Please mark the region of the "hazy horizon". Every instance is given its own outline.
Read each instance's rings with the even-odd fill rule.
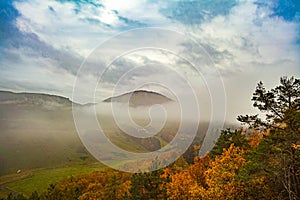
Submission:
[[[251,105],[251,94],[259,81],[263,81],[268,88],[277,85],[281,76],[299,76],[300,57],[299,38],[299,4],[291,2],[287,3],[276,1],[265,3],[259,0],[231,1],[223,0],[216,6],[215,2],[187,1],[182,0],[161,2],[146,0],[141,1],[133,0],[125,4],[120,1],[112,1],[102,0],[93,2],[48,0],[44,1],[26,1],[10,0],[1,2],[0,20],[4,29],[0,38],[1,47],[0,70],[0,89],[18,92],[31,92],[53,94],[66,97],[72,99],[74,86],[79,70],[83,65],[91,63],[96,59],[99,66],[91,67],[84,75],[81,87],[95,91],[97,99],[104,99],[114,92],[119,94],[139,88],[148,89],[167,95],[170,91],[166,88],[156,85],[140,85],[144,82],[156,82],[162,80],[178,89],[177,93],[185,92],[182,86],[184,82],[179,81],[178,74],[193,83],[194,90],[198,92],[197,97],[204,102],[201,98],[210,99],[211,90],[218,89],[220,85],[209,84],[211,88],[207,91],[207,83],[214,83],[219,78],[219,84],[223,84],[225,96],[226,120],[233,121],[240,114],[257,112]],[[155,42],[160,45],[164,45],[170,48],[160,49],[142,48],[127,52],[118,57],[110,64],[100,80],[98,75],[103,69],[101,62],[119,50],[124,49],[131,43],[147,43],[146,39],[153,37],[153,31],[148,33],[136,35],[133,39],[128,38],[117,40],[129,31],[154,27],[180,32],[187,40],[176,41],[177,36],[168,33],[166,36],[156,37]],[[115,38],[115,42],[110,44],[104,54],[92,57],[93,51]],[[201,55],[205,55],[191,45],[191,41],[196,42],[209,56],[211,64]],[[181,58],[190,60],[198,59],[197,73],[188,61]],[[88,86],[95,81],[99,84],[95,89]],[[77,103],[87,103],[87,99],[82,93],[82,100]],[[114,88],[120,80],[119,88]],[[147,47],[156,46],[148,43]]]

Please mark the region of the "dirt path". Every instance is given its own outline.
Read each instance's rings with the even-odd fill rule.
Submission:
[[[19,193],[15,191],[9,189],[5,187],[7,184],[17,181],[28,178],[32,176],[32,173],[29,173],[23,176],[18,177],[14,177],[10,180],[5,181],[1,183],[0,184],[0,190],[5,191],[7,194],[12,193],[14,195],[18,195]]]
[[[9,189],[4,186],[6,185],[0,185],[0,190],[5,191],[7,194],[12,193],[14,195],[18,195],[19,193]]]

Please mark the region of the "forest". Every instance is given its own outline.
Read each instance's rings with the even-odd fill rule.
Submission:
[[[292,77],[281,77],[279,85],[269,90],[264,86],[263,82],[259,82],[252,96],[253,107],[258,109],[257,115],[241,115],[236,118],[241,122],[241,127],[237,129],[223,129],[221,134],[212,151],[201,157],[197,157],[200,146],[194,145],[192,155],[194,159],[189,159],[185,156],[181,157],[168,167],[151,172],[131,174],[111,169],[107,169],[91,173],[67,177],[62,180],[49,185],[47,191],[41,194],[34,192],[28,197],[21,194],[16,195],[10,194],[5,200],[62,200],[77,199],[81,200],[100,199],[122,199],[126,200],[165,199],[175,200],[196,199],[222,199],[226,200],[239,199],[270,199],[295,200],[300,199],[300,79]],[[160,164],[153,161],[153,165]]]

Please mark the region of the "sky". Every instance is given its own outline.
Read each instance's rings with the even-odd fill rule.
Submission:
[[[166,34],[156,39],[156,43],[164,45],[165,49],[136,49],[116,57],[109,67],[104,68],[102,64],[92,67],[83,75],[81,87],[87,88],[99,79],[99,72],[105,72],[96,89],[99,100],[112,95],[112,91],[119,93],[139,88],[145,88],[170,95],[171,91],[159,84],[153,84],[163,80],[166,85],[171,85],[178,89],[178,93],[185,93],[185,81],[178,78],[178,74],[191,81],[194,89],[199,91],[198,97],[215,97],[210,94],[218,92],[220,85],[210,86],[205,86],[221,80],[225,93],[226,121],[234,121],[238,114],[254,113],[250,99],[257,83],[262,80],[268,88],[278,85],[280,76],[295,76],[299,78],[300,60],[300,0],[167,0],[163,1],[153,0],[130,0],[126,1],[116,0],[6,0],[0,2],[0,89],[18,92],[26,92],[47,93],[65,96],[72,99],[74,83],[77,79],[80,68],[87,63],[93,63],[95,58],[98,64],[114,55],[129,44],[141,44],[156,33],[133,31],[153,27],[174,31],[174,34]],[[199,61],[201,65],[196,73],[189,62],[181,57],[193,60],[206,54],[212,64],[207,64],[207,58]],[[199,44],[203,51],[199,53],[192,46],[193,41]],[[177,31],[188,39],[178,41]],[[132,33],[133,37],[122,37],[122,33]],[[203,110],[209,99],[202,100]],[[176,54],[165,48],[176,49]],[[89,100],[83,98],[82,103]],[[102,53],[95,56],[95,52]],[[104,50],[104,46],[110,46]]]

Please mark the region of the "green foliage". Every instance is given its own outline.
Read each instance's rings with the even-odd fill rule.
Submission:
[[[6,200],[29,200],[22,194],[13,195],[11,192],[7,197]]]
[[[283,76],[280,80],[280,85],[269,91],[267,91],[262,82],[258,83],[255,91],[251,100],[254,102],[253,105],[254,107],[259,109],[262,112],[266,114],[266,120],[261,119],[258,115],[250,115],[238,116],[238,120],[243,123],[248,124],[251,128],[264,129],[274,127],[278,128],[277,123],[281,123],[284,119],[284,115],[286,114],[287,110],[295,110],[295,111],[300,109],[300,80],[293,77],[289,78]]]
[[[280,82],[282,84],[267,92],[261,81],[258,85],[252,99],[254,102],[254,107],[256,107],[263,112],[267,112],[266,117],[266,121],[261,120],[257,115],[251,117],[247,116],[239,116],[239,120],[250,125],[250,127],[267,130],[257,148],[247,153],[247,158],[249,161],[246,168],[245,177],[245,182],[248,184],[250,179],[261,179],[259,187],[264,187],[266,190],[257,190],[254,194],[253,188],[258,187],[249,183],[247,187],[253,197],[259,196],[264,198],[266,194],[281,199],[300,199],[300,154],[299,150],[300,138],[300,112],[299,108],[300,98],[300,83],[299,79],[282,77]]]
[[[199,155],[200,145],[200,144],[198,145],[194,144],[193,145],[194,141],[191,145],[186,151],[183,155],[183,157],[187,163],[192,164],[194,163],[194,158]],[[202,141],[201,142],[202,144]]]
[[[161,187],[164,181],[166,181],[160,176],[164,173],[162,169],[159,170],[147,173],[138,173],[133,175],[131,179],[131,187],[129,190],[130,194],[129,195],[129,199],[135,200],[154,199],[166,199],[166,193],[165,189]]]
[[[238,147],[241,149],[249,149],[250,147],[248,140],[247,141],[245,134],[241,131],[243,130],[236,130],[232,131],[229,129],[225,129],[227,130],[222,130],[221,134],[217,142],[214,147],[210,153],[211,158],[212,157],[215,157],[216,155],[220,155],[223,153],[223,149],[228,149],[232,143],[234,146]]]
[[[129,194],[125,196],[128,199],[136,200],[151,199],[166,199],[166,191],[163,185],[168,180],[167,178],[163,178],[162,175],[164,173],[163,169],[159,169],[151,172],[138,173],[134,174],[131,178],[131,186],[129,190]],[[149,170],[157,169],[160,165],[160,163],[157,158],[153,162],[151,167],[149,167]]]
[[[28,199],[29,200],[40,200],[40,199],[39,195],[37,191],[34,191],[30,196]]]

